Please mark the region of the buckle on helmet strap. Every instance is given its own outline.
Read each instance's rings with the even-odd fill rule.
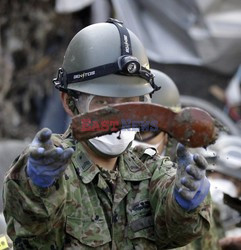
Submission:
[[[63,91],[63,90],[67,89],[67,84],[68,86],[67,80],[67,76],[66,72],[63,68],[59,68],[57,74],[57,78],[56,76],[53,80],[53,83],[55,87],[56,88]]]

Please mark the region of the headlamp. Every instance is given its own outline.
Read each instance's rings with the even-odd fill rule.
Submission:
[[[137,58],[132,56],[122,56],[118,58],[118,64],[120,72],[120,73],[133,74],[138,74],[138,73],[140,70],[140,64]]]

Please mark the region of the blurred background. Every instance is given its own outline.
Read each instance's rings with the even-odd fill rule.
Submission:
[[[12,0],[0,0],[0,167],[0,183],[2,183],[4,174],[14,159],[30,141],[37,131],[43,127],[48,127],[58,134],[64,132],[69,121],[59,101],[58,92],[53,89],[52,80],[55,76],[58,68],[61,67],[65,50],[72,37],[80,30],[87,25],[98,22],[106,21],[109,16],[120,20],[140,38],[147,50],[151,67],[162,71],[172,78],[176,84],[181,95],[181,102],[183,106],[196,106],[206,110],[225,126],[225,131],[221,134],[217,143],[204,152],[207,158],[211,158],[210,169],[218,172],[222,169],[222,174],[233,173],[231,178],[236,178],[238,185],[241,181],[241,86],[241,0],[235,0],[224,1],[220,0],[98,0],[28,0],[24,1]],[[237,228],[240,223],[240,195],[241,191],[239,185],[239,190],[232,197],[238,199],[233,201],[239,209],[235,216],[226,226],[230,228]]]

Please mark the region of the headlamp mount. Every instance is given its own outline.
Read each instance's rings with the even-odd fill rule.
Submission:
[[[127,56],[125,55],[118,58],[119,73],[120,72],[121,72],[125,74],[138,74],[138,71],[139,73],[141,67],[139,62],[137,58],[132,56]]]
[[[111,23],[115,25],[119,31],[121,43],[121,55],[116,62],[111,63],[98,66],[93,68],[87,69],[83,71],[75,72],[67,74],[63,68],[59,68],[57,75],[57,77],[53,79],[53,83],[57,89],[64,92],[68,92],[67,88],[68,84],[90,80],[96,78],[110,74],[118,74],[131,76],[135,76],[143,78],[149,82],[153,88],[153,92],[151,94],[160,89],[154,82],[154,76],[150,70],[140,65],[139,61],[136,57],[132,56],[132,49],[130,37],[128,30],[124,27],[122,22],[116,19],[110,18],[107,21],[107,23]]]

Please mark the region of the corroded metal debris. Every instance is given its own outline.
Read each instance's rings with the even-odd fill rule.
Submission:
[[[163,131],[167,133],[178,141],[189,147],[205,147],[215,142],[219,130],[216,126],[215,120],[205,111],[198,108],[191,107],[182,109],[180,112],[175,112],[168,108],[157,104],[137,103],[126,103],[111,105],[110,106],[73,117],[71,126],[72,128],[74,137],[79,141],[87,140],[88,139],[117,131],[124,128],[139,127],[141,131]]]

